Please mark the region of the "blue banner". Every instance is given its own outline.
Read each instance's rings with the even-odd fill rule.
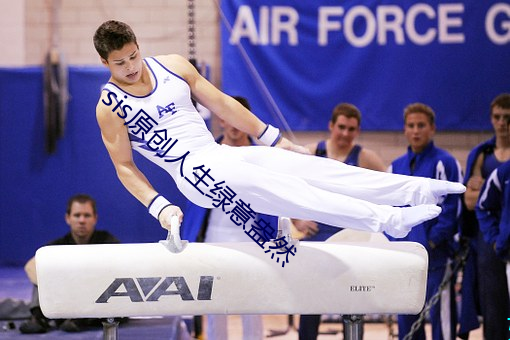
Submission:
[[[490,130],[489,108],[491,100],[498,94],[510,91],[510,2],[498,1],[368,1],[339,1],[329,0],[313,1],[291,0],[222,0],[222,89],[230,95],[243,95],[249,99],[254,113],[264,121],[280,127],[295,130],[325,130],[333,108],[339,102],[350,102],[359,107],[363,115],[362,126],[364,130],[401,130],[403,126],[402,112],[405,106],[414,102],[424,102],[436,111],[438,129],[451,131]]]

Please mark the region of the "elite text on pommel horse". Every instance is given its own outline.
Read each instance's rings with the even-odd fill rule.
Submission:
[[[338,238],[325,242],[300,242],[297,246],[296,254],[284,268],[271,259],[254,242],[220,243],[188,243],[182,251],[171,251],[162,243],[64,246],[45,246],[36,252],[36,265],[40,302],[43,313],[50,318],[107,318],[143,316],[224,314],[334,314],[353,315],[376,314],[418,314],[424,305],[428,259],[426,251],[420,244],[409,242],[339,240]],[[362,339],[355,323],[347,333],[350,339]],[[116,338],[116,328],[112,333],[111,338]]]

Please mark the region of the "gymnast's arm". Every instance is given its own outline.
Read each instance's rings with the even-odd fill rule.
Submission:
[[[131,147],[126,127],[123,120],[113,113],[110,108],[102,103],[101,99],[106,96],[104,90],[96,108],[96,117],[100,128],[103,141],[112,161],[119,179],[126,189],[143,204],[147,207],[158,194],[143,173],[137,167],[133,160]],[[161,211],[158,218],[163,228],[170,230],[170,219],[172,215],[177,215],[182,222],[183,214],[179,207],[173,205],[169,205]]]
[[[181,56],[173,54],[158,57],[159,61],[183,78],[187,82],[190,87],[193,98],[220,118],[238,129],[252,136],[256,137],[260,136],[267,126],[257,117],[236,100],[220,91],[199,73],[194,66]],[[305,153],[309,153],[302,147],[297,145],[282,137],[276,146],[295,151]]]
[[[503,242],[499,242],[501,231],[499,227],[501,215],[503,199],[503,194],[501,190],[501,177],[498,173],[499,168],[496,168],[490,175],[487,180],[482,186],[480,192],[483,193],[480,197],[475,207],[475,211],[479,224],[480,230],[486,243],[492,245],[494,250],[499,253],[501,249],[498,247],[498,243],[505,243]]]
[[[469,178],[466,185],[466,191],[464,194],[464,202],[468,210],[475,210],[475,209],[482,186],[484,182],[481,171],[483,163],[483,152],[479,154],[473,167],[472,174],[467,174]]]

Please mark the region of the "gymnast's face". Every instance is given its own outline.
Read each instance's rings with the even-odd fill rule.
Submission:
[[[509,130],[508,132],[509,127],[508,123],[510,120],[510,109],[505,109],[499,106],[495,106],[492,110],[491,117],[491,122],[493,126],[495,132],[497,136],[505,137],[509,136]]]
[[[102,63],[109,68],[113,79],[121,84],[125,84],[130,85],[136,83],[141,77],[143,64],[141,55],[137,45],[134,43],[128,43],[119,50],[115,50],[110,53],[107,60],[101,59]]]
[[[359,123],[357,119],[353,117],[347,117],[343,115],[339,115],[334,123],[332,122],[329,123],[329,129],[331,133],[331,140],[339,147],[347,147],[351,146],[354,140],[359,134],[360,130]]]
[[[223,133],[224,137],[221,143],[232,146],[249,146],[250,142],[247,134],[244,132],[227,123],[227,122],[221,119],[220,123],[223,129]]]
[[[404,129],[404,133],[408,141],[411,148],[414,153],[419,153],[423,151],[432,139],[434,135],[435,131],[435,125],[432,123],[430,121],[426,114],[419,112],[415,113],[411,113],[406,116],[405,124]]]
[[[65,216],[66,223],[69,225],[73,238],[77,244],[87,244],[94,231],[97,221],[97,216],[94,212],[91,202],[86,202],[82,203],[74,201],[71,206],[70,213]]]

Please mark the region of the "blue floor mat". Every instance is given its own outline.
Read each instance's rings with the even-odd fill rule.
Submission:
[[[142,318],[144,319],[133,318],[119,326],[118,331],[118,340],[156,340],[163,339],[167,340],[174,339],[179,339],[180,337],[175,335],[179,333],[176,327],[175,317],[164,317],[160,318]],[[0,339],[4,340],[9,339],[57,339],[84,340],[103,339],[103,331],[101,328],[75,333],[69,333],[58,330],[52,330],[47,333],[41,334],[21,334],[18,329],[23,320],[15,320],[13,321],[0,321],[3,329],[0,333]],[[9,322],[14,324],[15,328],[7,330]]]

